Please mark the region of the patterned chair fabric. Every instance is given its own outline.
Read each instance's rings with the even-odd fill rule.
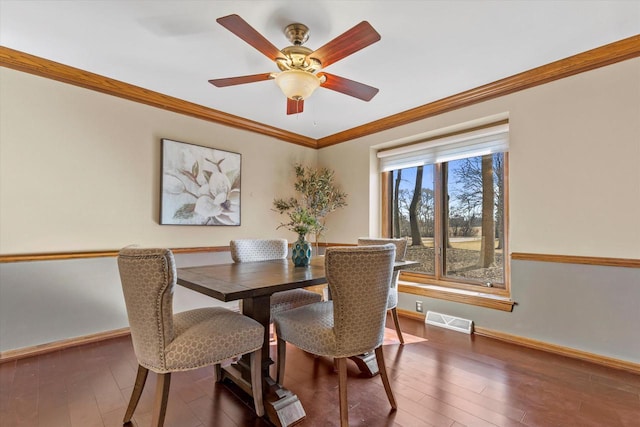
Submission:
[[[322,356],[347,357],[369,352],[383,343],[387,295],[392,275],[395,252],[395,245],[342,247],[328,247],[325,253],[326,276],[332,297],[332,301],[316,303],[275,315],[276,334],[281,338],[308,352]]]
[[[382,353],[382,348],[389,287],[393,273],[393,267],[395,256],[395,244],[352,247],[329,247],[325,253],[325,264],[326,276],[332,297],[331,301],[316,303],[277,314],[274,319],[278,341],[278,356],[277,361],[278,383],[283,384],[286,354],[286,341],[303,350],[316,355],[336,358],[339,374],[341,426],[348,425],[346,389],[346,358],[375,350],[379,369],[392,409],[396,407],[387,376]]]
[[[230,242],[230,248],[233,261],[237,263],[281,259],[286,259],[288,252],[288,242],[284,239],[237,239]]]
[[[394,271],[390,286],[387,304],[387,308],[391,313],[397,335],[401,345],[404,345],[404,341],[400,326],[397,310],[398,298],[398,285],[399,271]],[[390,243],[396,245],[396,252],[395,261],[404,261],[405,259],[408,243],[406,239],[399,238],[395,239],[391,238],[358,238],[358,246],[369,245],[382,245]]]
[[[262,261],[278,259],[285,259],[288,254],[288,242],[284,239],[238,239],[230,241],[230,248],[233,261],[237,263]],[[274,293],[270,299],[270,310],[271,322],[276,314],[290,309],[321,301],[322,296],[316,293],[302,289],[296,289]]]
[[[259,364],[264,332],[264,327],[256,321],[240,314],[220,307],[201,308],[173,314],[173,294],[176,281],[176,267],[172,252],[167,249],[146,249],[134,247],[126,247],[120,251],[117,261],[123,290],[134,350],[139,363],[140,394],[144,385],[147,370],[162,374],[195,369],[206,366],[219,365],[222,361],[249,353],[258,360],[256,364],[258,376],[260,371]],[[124,423],[130,420],[140,395],[134,400],[135,390]],[[262,410],[261,396],[262,388],[258,386],[260,403],[256,403],[257,410]],[[164,416],[164,408],[158,408],[162,419]],[[142,371],[145,378],[140,377]]]
[[[396,246],[396,252],[395,261],[404,261],[405,259],[408,243],[406,239],[398,238],[399,239],[385,238],[358,238],[358,246],[373,245],[382,245],[391,243]],[[394,271],[390,287],[387,308],[392,309],[396,307],[398,302],[398,293],[397,286],[399,275],[399,271]]]

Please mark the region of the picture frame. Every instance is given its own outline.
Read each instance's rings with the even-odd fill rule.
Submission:
[[[167,225],[240,226],[241,220],[240,210],[241,196],[241,154],[233,152],[162,138],[161,159],[161,192],[160,225]]]

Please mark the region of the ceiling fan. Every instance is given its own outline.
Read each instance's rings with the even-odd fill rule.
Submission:
[[[380,40],[382,38],[367,21],[363,21],[341,35],[314,51],[302,45],[308,40],[309,30],[307,26],[297,23],[288,25],[284,31],[292,45],[280,50],[259,33],[238,15],[234,14],[219,18],[217,22],[275,62],[281,71],[277,73],[266,73],[209,80],[215,87],[224,87],[273,79],[287,97],[287,114],[294,114],[303,112],[304,101],[320,86],[366,101],[371,100],[378,92],[377,88],[322,71],[318,71]]]

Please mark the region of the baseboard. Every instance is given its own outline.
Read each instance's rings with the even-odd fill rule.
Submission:
[[[8,362],[14,360],[43,354],[68,348],[96,342],[118,337],[129,335],[130,331],[128,327],[69,339],[34,346],[0,352],[0,363]]]
[[[605,366],[640,374],[640,364],[599,355],[549,343],[493,330],[478,326],[474,326],[474,334],[491,338],[534,349],[548,352]],[[0,352],[0,363],[47,353],[81,345],[97,342],[131,334],[128,327],[45,344]],[[397,311],[400,316],[424,322],[425,314],[415,312],[398,308]]]
[[[406,310],[397,307],[397,311],[400,316],[405,317],[424,322],[425,320],[426,313],[419,313],[414,311]]]
[[[640,374],[640,364],[600,355],[558,345],[532,339],[509,334],[477,326],[473,329],[475,334],[523,346],[585,361],[600,365],[623,370],[638,374]]]
[[[519,336],[497,331],[474,325],[474,334],[491,338],[534,349],[568,357],[612,368],[628,371],[636,374],[640,374],[640,364],[613,358],[545,342]],[[425,314],[419,313],[413,311],[398,309],[398,315],[420,321],[425,320]]]

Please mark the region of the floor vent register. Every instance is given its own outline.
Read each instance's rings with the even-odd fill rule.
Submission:
[[[466,319],[447,315],[431,311],[428,311],[425,318],[425,323],[427,324],[445,328],[468,334],[471,334],[473,330],[473,321]]]

